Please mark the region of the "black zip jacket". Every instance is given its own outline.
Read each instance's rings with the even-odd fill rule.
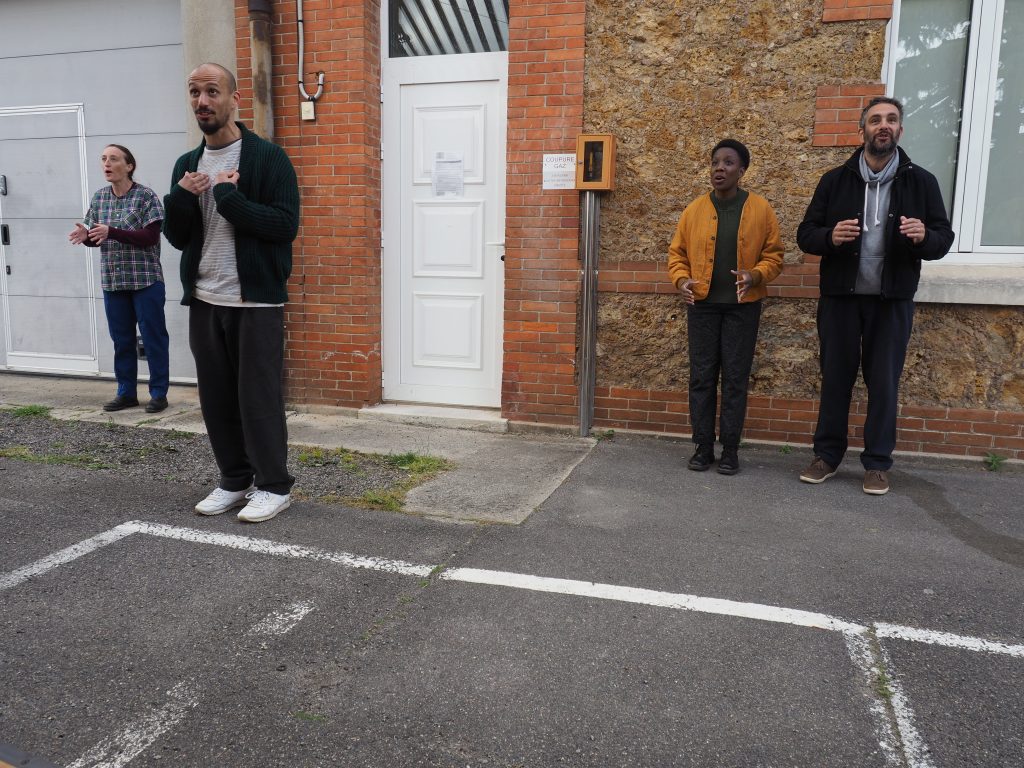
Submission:
[[[931,173],[913,164],[902,148],[897,148],[899,156],[897,171],[891,187],[885,239],[886,243],[881,281],[883,298],[912,299],[918,287],[922,260],[937,260],[947,254],[954,238],[937,181]],[[822,176],[797,232],[797,242],[803,252],[820,256],[820,294],[834,296],[853,295],[858,272],[861,237],[836,247],[832,242],[832,230],[840,220],[855,218],[862,223],[865,185],[858,170],[862,146],[842,165],[829,171]],[[925,239],[918,245],[899,232],[900,216],[920,219],[926,227]]]

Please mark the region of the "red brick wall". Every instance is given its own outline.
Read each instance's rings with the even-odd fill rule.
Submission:
[[[296,402],[357,406],[381,401],[379,224],[380,220],[378,2],[374,0],[308,0],[304,6],[306,72],[325,71],[328,84],[314,123],[301,122],[295,76],[297,44],[293,6],[276,3],[274,46],[276,140],[287,149],[299,173],[304,209],[288,304],[288,397]],[[575,344],[576,332],[578,192],[541,192],[542,154],[574,150],[576,135],[582,131],[584,2],[540,1],[512,3],[510,24],[503,412],[512,419],[572,424],[576,417]],[[247,2],[236,0],[240,88],[245,96],[251,89]],[[251,117],[250,100],[243,100],[242,118]]]
[[[274,3],[274,33],[272,38],[275,140],[286,149],[297,171],[302,199],[301,228],[294,246],[294,269],[289,284],[290,303],[286,307],[286,357],[287,395],[290,402],[356,407],[381,401],[380,126],[380,97],[379,4],[377,0],[304,0],[305,90],[315,92],[315,71],[325,71],[325,94],[316,104],[316,121],[301,121],[297,73],[298,42],[295,3]],[[251,120],[251,69],[247,1],[236,0],[239,87],[243,97],[241,119]]]
[[[565,0],[513,0],[510,9],[507,193],[503,415],[514,420],[564,424],[577,422],[577,387],[574,364],[577,323],[579,194],[574,191],[542,191],[542,154],[575,151],[575,136],[583,131],[584,2]]]
[[[902,405],[897,420],[897,450],[980,458],[991,452],[1007,458],[1024,460],[1024,413],[1019,412]],[[596,389],[595,429],[610,427],[660,433],[690,435],[687,393],[600,387]],[[818,401],[772,397],[749,397],[743,440],[769,442],[799,446],[810,445],[817,418]],[[866,401],[855,401],[851,404],[851,449],[863,447],[863,426],[866,414]]]
[[[824,4],[822,20],[826,22],[874,19],[889,19],[892,15],[892,0],[824,0]]]
[[[856,146],[861,142],[858,133],[860,113],[871,97],[885,94],[885,84],[876,83],[844,83],[836,85],[818,87],[816,95],[815,113],[812,145],[817,146]],[[892,0],[824,0],[822,22],[837,22],[873,19],[890,19],[892,15]]]
[[[885,95],[885,85],[880,83],[862,83],[818,87],[816,94],[813,140],[813,146],[858,146],[862,141],[859,135],[859,119],[862,111],[872,97]]]

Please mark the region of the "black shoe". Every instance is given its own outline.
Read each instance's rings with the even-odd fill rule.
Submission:
[[[103,410],[108,412],[115,411],[119,411],[131,407],[135,407],[139,405],[138,397],[119,395],[112,400],[103,405]]]
[[[695,454],[689,460],[687,465],[689,470],[698,471],[707,471],[714,462],[714,454],[713,445],[709,444],[698,444]]]
[[[733,475],[739,472],[739,464],[737,447],[733,446],[724,446],[717,470],[719,474],[728,475]]]
[[[169,406],[166,397],[159,397],[157,398],[152,398],[145,407],[145,412],[150,413],[157,413],[164,410]]]

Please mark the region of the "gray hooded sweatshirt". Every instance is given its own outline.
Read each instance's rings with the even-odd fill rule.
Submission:
[[[882,170],[876,173],[869,168],[862,152],[859,159],[860,174],[865,183],[861,241],[858,272],[855,287],[855,293],[861,295],[879,295],[881,291],[881,283],[885,252],[885,235],[892,181],[896,174],[899,154],[895,152]]]

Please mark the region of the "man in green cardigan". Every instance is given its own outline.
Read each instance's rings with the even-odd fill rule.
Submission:
[[[201,409],[220,472],[219,486],[194,508],[198,515],[217,515],[242,506],[237,518],[245,522],[267,521],[289,506],[294,477],[287,470],[287,435],[282,382],[284,355],[284,307],[300,208],[297,176],[283,149],[253,133],[233,119],[240,98],[233,73],[220,65],[206,62],[192,71],[187,82],[190,104],[205,138],[198,147],[177,159],[172,176],[170,193],[164,198],[165,212],[163,231],[168,241],[182,252],[180,274],[184,290],[182,303],[189,306],[189,341],[196,363]]]

